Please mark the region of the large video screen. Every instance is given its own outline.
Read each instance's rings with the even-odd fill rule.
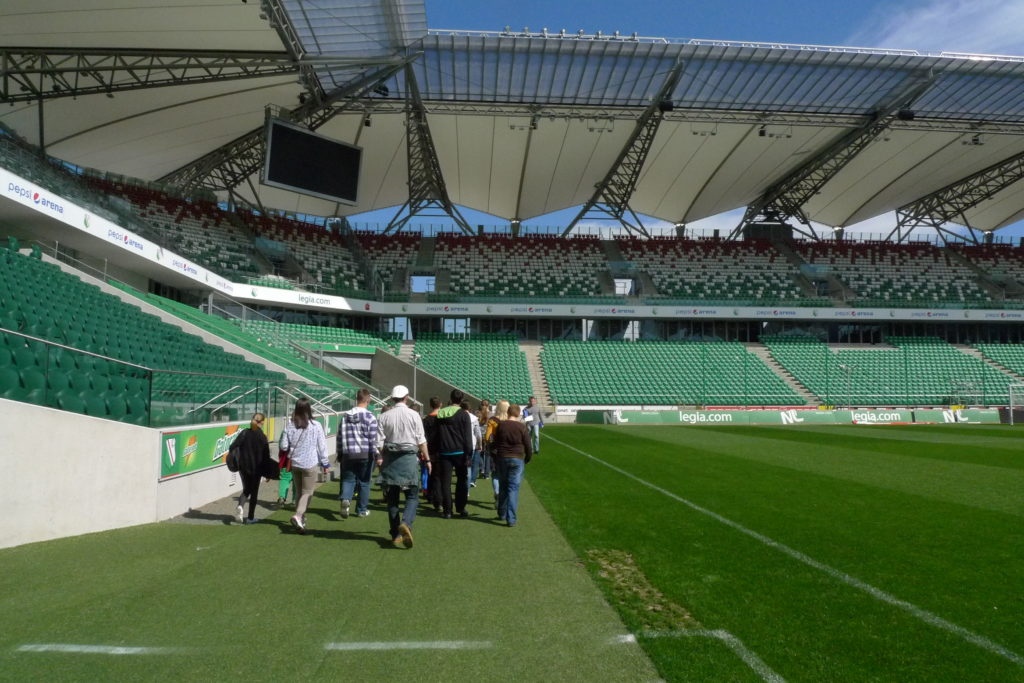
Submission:
[[[264,184],[350,205],[356,204],[362,149],[358,147],[315,134],[303,128],[271,118],[267,125],[267,152],[262,181]]]

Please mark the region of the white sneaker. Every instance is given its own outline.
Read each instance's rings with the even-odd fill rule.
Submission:
[[[361,517],[368,517],[370,514],[370,510],[363,510],[365,511],[358,512],[358,516]]]
[[[340,505],[340,514],[342,519],[346,519],[349,518],[351,501],[347,499],[342,499]]]
[[[240,524],[244,523],[245,518],[244,515],[244,510],[242,506],[238,505],[236,509],[236,518]]]

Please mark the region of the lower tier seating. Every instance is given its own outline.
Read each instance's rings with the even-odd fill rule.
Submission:
[[[419,365],[425,370],[482,399],[486,398],[493,403],[503,398],[515,404],[525,404],[531,394],[531,385],[525,355],[519,348],[517,339],[512,335],[492,334],[454,335],[425,333],[417,338],[414,351],[422,356]]]
[[[0,396],[143,425],[178,424],[236,417],[253,409],[250,399],[234,401],[213,416],[211,411],[265,382],[282,382],[285,377],[185,332],[51,265],[9,250],[0,250],[0,327],[68,347],[64,348],[5,333],[0,355]]]
[[[936,338],[888,338],[891,347],[831,349],[823,342],[805,337],[783,336],[765,336],[762,340],[780,364],[826,404],[862,406],[869,405],[936,405],[969,404],[995,405],[1007,403],[1010,377],[982,361],[959,351],[947,343]]]
[[[550,341],[545,343],[541,358],[552,400],[557,404],[602,405],[627,404],[671,405],[802,405],[806,402],[763,362],[738,342],[694,342]]]

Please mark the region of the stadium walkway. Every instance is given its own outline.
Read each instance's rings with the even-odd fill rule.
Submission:
[[[652,681],[659,676],[638,645],[616,638],[627,633],[527,485],[523,489],[520,524],[512,530],[496,523],[489,485],[482,479],[471,492],[471,519],[444,520],[429,513],[417,518],[414,549],[394,549],[388,539],[386,514],[375,491],[370,517],[339,520],[336,481],[320,486],[308,515],[310,534],[299,537],[288,525],[289,510],[273,510],[277,483],[261,485],[260,524],[245,527],[233,522],[234,499],[224,499],[174,521],[0,550],[0,609],[7,625],[0,633],[0,679],[118,680],[127,679],[333,680],[345,676],[366,679],[433,681]]]

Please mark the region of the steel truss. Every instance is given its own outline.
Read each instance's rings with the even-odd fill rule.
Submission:
[[[186,191],[202,188],[218,191],[231,191],[261,169],[265,160],[266,148],[265,129],[260,127],[223,145],[215,150],[160,178],[158,182],[176,186]],[[349,107],[366,92],[397,73],[414,56],[397,64],[367,73],[361,78],[331,94],[323,100],[311,100],[293,110],[283,110],[280,115],[281,119],[316,130],[336,115]]]
[[[405,73],[408,88],[406,104],[406,131],[409,198],[398,210],[383,232],[387,234],[399,232],[415,215],[435,215],[426,212],[438,211],[449,217],[467,234],[473,234],[472,228],[451,201],[449,197],[427,120],[427,111],[420,97],[419,89],[411,65],[407,65]]]
[[[886,239],[896,238],[897,242],[903,242],[914,228],[927,227],[935,229],[944,240],[948,235],[962,241],[964,235],[948,230],[944,225],[950,222],[960,223],[969,229],[969,241],[979,244],[978,231],[970,225],[966,216],[967,212],[1024,178],[1024,151],[955,182],[898,209],[896,226]]]
[[[819,237],[802,207],[867,146],[899,119],[900,112],[906,108],[934,82],[935,74],[929,73],[911,77],[906,87],[879,108],[878,113],[862,126],[842,136],[785,178],[773,185],[757,200],[749,205],[740,223],[730,235],[728,239],[736,239],[741,235],[744,227],[754,222],[787,222],[794,219],[804,227],[794,230],[816,241]]]
[[[0,101],[8,103],[31,102],[47,99],[103,94],[111,96],[119,92],[160,87],[298,74],[301,66],[287,53],[265,52],[170,50],[97,50],[93,49],[17,48],[0,48]]]
[[[673,107],[669,99],[679,79],[684,65],[677,61],[657,94],[636,122],[634,129],[606,176],[598,183],[592,196],[562,233],[567,236],[583,218],[588,216],[598,220],[616,220],[630,233],[635,232],[649,238],[648,232],[639,217],[629,205],[651,146],[666,112]],[[632,220],[626,218],[627,212]]]
[[[535,117],[538,122],[544,119],[582,121],[636,121],[639,108],[619,107],[585,107],[564,105],[514,104],[423,100],[430,114],[491,117],[500,116],[527,119]],[[719,109],[687,109],[677,105],[673,111],[664,114],[663,123],[700,123],[849,129],[862,126],[871,121],[863,115],[815,113],[774,112],[770,113]],[[923,119],[919,117],[912,121],[892,121],[889,130],[970,134],[1024,135],[1024,123],[1002,122],[989,122],[949,119]],[[404,100],[375,100],[364,105],[375,114],[405,114]]]

